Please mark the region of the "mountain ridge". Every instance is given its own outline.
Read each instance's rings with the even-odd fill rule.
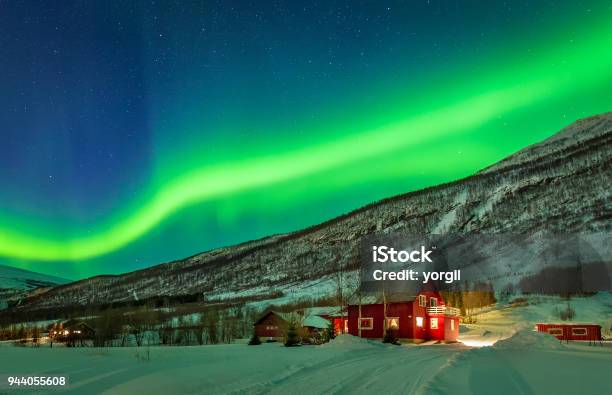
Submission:
[[[0,264],[0,308],[7,306],[10,301],[22,298],[29,293],[38,289],[45,288],[50,288],[57,285],[71,282],[71,280],[13,267]]]
[[[42,309],[70,305],[81,306],[131,302],[158,298],[162,296],[193,295],[205,300],[278,299],[275,295],[293,292],[307,283],[320,282],[338,272],[353,272],[358,265],[357,251],[360,238],[367,235],[401,230],[428,233],[524,232],[544,229],[583,232],[609,230],[611,214],[610,193],[604,185],[611,178],[612,144],[612,112],[577,120],[551,137],[523,149],[471,176],[380,200],[316,225],[295,232],[271,236],[209,251],[125,274],[96,276],[56,287],[42,297],[35,296],[23,301],[19,309]],[[318,285],[322,295],[329,293],[330,283]]]

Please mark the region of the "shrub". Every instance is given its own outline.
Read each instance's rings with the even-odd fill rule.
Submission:
[[[398,345],[400,344],[393,334],[392,331],[388,330],[385,333],[385,335],[382,342],[385,343],[391,344]]]
[[[254,332],[251,338],[248,343],[248,345],[260,345],[261,343],[260,339],[256,333]]]

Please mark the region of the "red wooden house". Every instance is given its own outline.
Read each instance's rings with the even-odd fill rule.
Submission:
[[[262,315],[254,324],[255,333],[264,341],[281,341],[285,336],[289,322],[293,319],[290,313],[285,313],[270,311]]]
[[[538,332],[542,332],[550,334],[562,341],[583,341],[596,342],[602,340],[601,330],[601,326],[596,324],[578,324],[574,323],[570,324],[562,323],[564,324],[557,324],[539,323],[535,325]]]
[[[422,291],[414,299],[408,298],[404,295],[387,295],[384,304],[380,299],[373,303],[366,299],[366,305],[362,299],[361,307],[357,304],[348,305],[348,333],[366,338],[382,339],[386,328],[391,331],[396,338],[419,343],[424,341],[435,340],[446,342],[453,342],[457,340],[459,328],[459,309],[445,306],[445,302],[438,292],[432,291]]]

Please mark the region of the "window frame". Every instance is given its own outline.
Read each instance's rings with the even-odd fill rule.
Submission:
[[[556,327],[552,327],[547,329],[547,333],[554,336],[563,336],[563,329],[561,328]],[[558,333],[553,333],[553,331],[556,332]]]
[[[450,327],[453,332],[455,329],[455,320],[451,318],[450,321]]]
[[[439,329],[439,322],[438,317],[431,317],[430,320],[430,329]],[[435,322],[435,327],[434,325]]]
[[[571,330],[573,336],[587,336],[588,332],[587,328],[585,327],[580,327],[576,328],[572,327]],[[576,331],[580,331],[584,333],[576,333]]]
[[[418,327],[422,328],[424,323],[424,317],[417,316],[416,318],[415,316],[415,325]]]
[[[436,307],[438,306],[438,302],[437,298],[433,297],[430,297],[429,300],[429,307]]]
[[[400,317],[386,317],[386,328],[388,329],[395,330],[399,330],[400,328]],[[391,320],[396,320],[397,324],[397,327],[395,328],[391,328],[389,324],[390,319]]]
[[[419,306],[422,307],[427,307],[427,297],[424,295],[419,295],[418,298],[419,302]]]
[[[358,325],[359,329],[366,330],[372,330],[373,328],[373,317],[362,317],[358,319]],[[369,326],[367,327],[365,327],[362,325],[364,320],[366,320],[369,322]]]

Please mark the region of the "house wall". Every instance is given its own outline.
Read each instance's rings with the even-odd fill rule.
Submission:
[[[411,314],[412,316],[412,302],[403,302],[401,303],[393,303],[387,304],[387,317],[399,317],[399,329],[393,332],[394,336],[400,339],[413,339],[413,324]]]
[[[446,317],[444,326],[445,330],[444,339],[447,342],[456,342],[458,338],[459,332],[459,317]],[[454,322],[453,326],[450,322]]]
[[[329,319],[331,319],[333,323],[334,330],[336,334],[346,333],[345,328],[347,324],[346,323],[348,322],[348,318],[344,317],[333,317]]]
[[[411,312],[412,310],[412,302],[403,302],[399,303],[387,303],[387,317],[399,317],[399,329],[394,331],[394,336],[401,339],[412,339],[413,333]],[[383,304],[373,304],[371,305],[362,305],[362,318],[373,318],[373,329],[361,329],[361,336],[365,338],[378,338],[382,339],[384,336],[384,308]],[[349,333],[355,336],[359,336],[359,306],[355,305],[348,306],[348,325]]]
[[[432,315],[428,317],[427,326],[428,340],[436,340],[445,341],[445,315]],[[432,327],[432,321],[437,318],[437,327],[435,328]]]
[[[415,341],[438,340],[444,340],[444,326],[442,326],[444,322],[444,315],[439,316],[438,328],[443,328],[441,329],[431,329],[430,317],[427,313],[427,307],[429,307],[431,303],[431,298],[436,298],[436,306],[444,306],[445,304],[443,299],[438,292],[430,291],[425,291],[418,294],[413,303],[412,321],[414,329],[414,337]],[[426,297],[426,305],[422,307],[419,303],[419,296],[422,295]],[[417,325],[418,317],[423,318],[423,323],[420,327]]]
[[[370,305],[362,305],[361,310],[361,318],[373,318],[373,325],[372,329],[361,329],[361,337],[368,338],[383,338],[383,311],[382,304],[374,304]],[[349,306],[349,333],[356,336],[359,336],[359,328],[358,324],[359,320],[359,306]]]
[[[281,338],[285,336],[287,324],[283,319],[272,313],[269,313],[262,321],[255,325],[255,333],[261,338]],[[278,329],[268,329],[271,327],[275,327]]]
[[[586,341],[593,340],[601,340],[601,328],[599,325],[589,324],[537,324],[536,329],[540,332],[548,333],[548,329],[553,328],[562,329],[562,334],[556,335],[552,335],[560,340]],[[577,335],[572,332],[572,328],[586,328],[586,335]]]

